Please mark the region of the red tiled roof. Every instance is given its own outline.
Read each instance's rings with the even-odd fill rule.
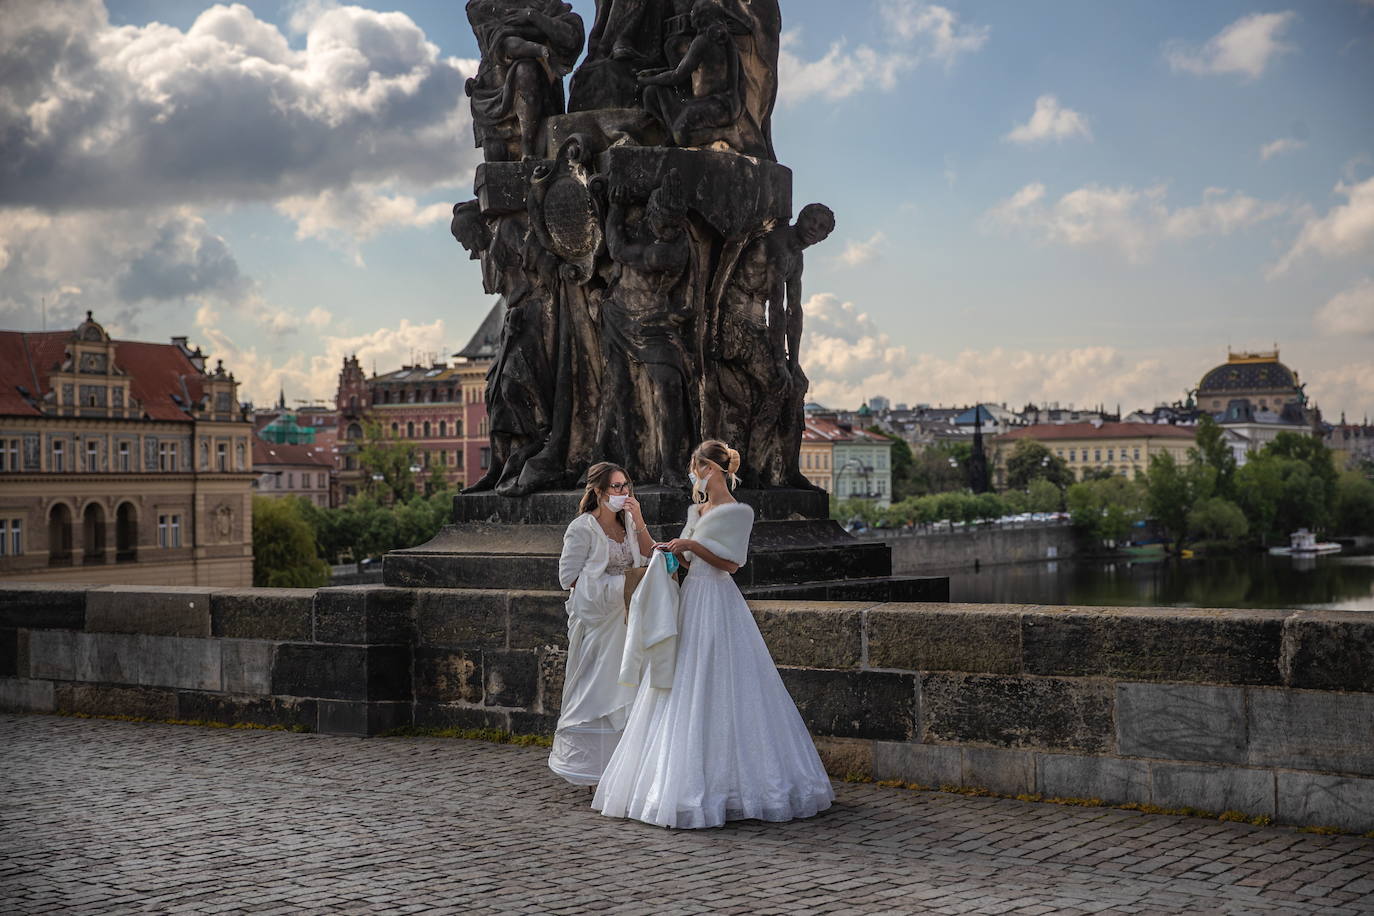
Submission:
[[[271,443],[254,436],[252,449],[253,455],[253,463],[255,467],[272,466],[307,466],[325,468],[331,467],[332,463],[324,457],[315,454],[314,446],[307,444]]]
[[[144,414],[150,419],[175,421],[189,419],[185,408],[203,396],[202,375],[177,345],[114,340],[113,363],[129,377],[131,396],[140,402]],[[42,412],[26,401],[17,389],[21,385],[38,401],[51,389],[50,376],[64,362],[66,349],[73,339],[72,331],[32,332],[0,331],[0,415],[38,415]],[[173,395],[180,399],[180,405],[173,399]]]
[[[862,442],[881,443],[889,441],[886,437],[878,436],[860,428],[847,429],[830,420],[814,417],[806,419],[802,438],[806,441],[853,442]]]
[[[1161,424],[1110,422],[1095,425],[1090,422],[1065,424],[1042,424],[1016,428],[994,438],[1001,440],[1033,439],[1039,441],[1077,439],[1160,438],[1193,440],[1197,434],[1194,428]]]

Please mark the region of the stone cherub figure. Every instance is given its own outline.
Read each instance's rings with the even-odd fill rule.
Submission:
[[[475,140],[488,162],[535,158],[539,152],[537,144],[541,122],[547,116],[564,112],[562,77],[570,72],[584,40],[582,19],[563,0],[468,0],[466,11],[482,57],[477,76],[467,81],[466,91],[470,98]]]
[[[690,309],[680,283],[692,260],[686,228],[687,210],[680,175],[671,169],[652,193],[636,225],[626,222],[631,197],[623,185],[612,186],[605,225],[607,249],[616,267],[599,309],[604,360],[601,407],[597,425],[597,443],[600,454],[625,466],[633,478],[656,479],[667,486],[684,486],[693,424],[690,412],[690,370],[682,330]]]
[[[721,0],[694,0],[690,13],[690,21],[695,34],[677,66],[671,69],[642,71],[637,78],[643,89],[643,107],[666,125],[674,144],[682,147],[705,146],[721,140],[737,150],[742,145],[736,129],[744,113],[744,99],[740,55],[732,33],[746,28],[726,10]]]
[[[486,474],[463,492],[494,489],[502,495],[522,495],[519,476],[527,460],[543,448],[551,426],[555,361],[551,288],[556,282],[556,261],[531,236],[525,215],[517,213],[499,217],[494,233],[480,212],[477,200],[456,204],[451,230],[462,246],[482,261],[484,290],[490,294],[500,293],[505,310],[498,351],[487,376],[486,397],[492,457]]]

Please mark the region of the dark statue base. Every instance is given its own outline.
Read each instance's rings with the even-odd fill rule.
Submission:
[[[739,490],[735,496],[756,510],[748,563],[733,577],[749,599],[787,599],[948,602],[947,577],[892,577],[890,548],[885,543],[856,540],[828,517],[828,496],[821,492],[789,489]],[[583,491],[557,491],[510,499],[491,493],[464,494],[455,498],[454,522],[424,545],[388,553],[383,562],[383,582],[392,587],[558,591],[557,566],[565,526],[576,516]],[[690,499],[685,491],[650,486],[636,491],[654,539],[667,540],[680,534]]]

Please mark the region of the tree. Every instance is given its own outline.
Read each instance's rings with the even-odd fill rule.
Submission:
[[[407,501],[417,491],[413,473],[410,469],[417,464],[417,450],[412,441],[387,437],[380,423],[370,420],[365,422],[363,444],[358,454],[358,463],[364,474],[364,486],[370,492],[384,499],[388,497],[395,502]]]
[[[1271,539],[1285,541],[1290,533],[1299,528],[1319,529],[1325,526],[1333,503],[1328,499],[1326,484],[1305,461],[1280,454],[1266,447],[1239,469],[1236,476],[1237,501],[1249,521],[1252,530],[1264,541]]]
[[[1214,485],[1213,470],[1195,461],[1181,466],[1169,452],[1161,452],[1151,456],[1146,475],[1147,507],[1149,513],[1164,529],[1175,550],[1181,550],[1187,540],[1189,532],[1189,515],[1198,502],[1212,495]]]
[[[1232,544],[1242,541],[1249,532],[1249,524],[1242,510],[1234,503],[1220,496],[1212,496],[1197,503],[1189,514],[1188,523],[1191,534],[1199,540],[1222,542]]]
[[[968,443],[956,442],[940,442],[929,445],[914,456],[910,479],[911,494],[931,494],[963,489],[967,486],[967,463],[972,449]]]
[[[1065,494],[1072,524],[1099,542],[1114,544],[1126,540],[1133,525],[1143,515],[1144,497],[1139,484],[1119,475],[1113,475],[1106,478],[1081,481],[1070,486]]]
[[[1237,468],[1236,458],[1230,447],[1226,442],[1224,429],[1215,422],[1211,416],[1204,413],[1199,421],[1195,438],[1196,446],[1190,454],[1191,458],[1213,469],[1215,476],[1215,493],[1229,500],[1234,497],[1234,478]]]
[[[1037,478],[1031,481],[1026,491],[1027,498],[1025,511],[1040,513],[1057,512],[1064,508],[1065,500],[1063,491],[1052,482],[1044,478]],[[1008,491],[1008,495],[1016,491]]]
[[[317,555],[315,535],[299,512],[296,499],[253,496],[253,585],[261,587],[291,587],[306,588],[323,586],[329,581],[330,567]]]
[[[1350,535],[1374,534],[1374,483],[1357,472],[1351,470],[1341,475],[1337,483],[1337,495],[1334,516],[1333,529],[1338,533]]]
[[[1335,467],[1330,450],[1319,440],[1309,435],[1285,431],[1278,434],[1261,452],[1268,454],[1300,461],[1307,465],[1313,477],[1320,482],[1326,507],[1334,507],[1336,496],[1336,486],[1339,474]]]
[[[1006,461],[1006,487],[1014,489],[1026,489],[1034,478],[1048,480],[1062,490],[1073,482],[1073,477],[1065,462],[1053,454],[1046,446],[1032,439],[1022,439],[1017,441]]]

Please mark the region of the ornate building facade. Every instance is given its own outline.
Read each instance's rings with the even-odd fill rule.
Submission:
[[[221,365],[207,371],[205,356],[180,336],[168,344],[113,340],[88,311],[86,320],[73,331],[0,333],[0,577],[39,581],[76,581],[93,583],[244,586],[252,583],[251,507],[253,430],[237,399],[238,382]]]

